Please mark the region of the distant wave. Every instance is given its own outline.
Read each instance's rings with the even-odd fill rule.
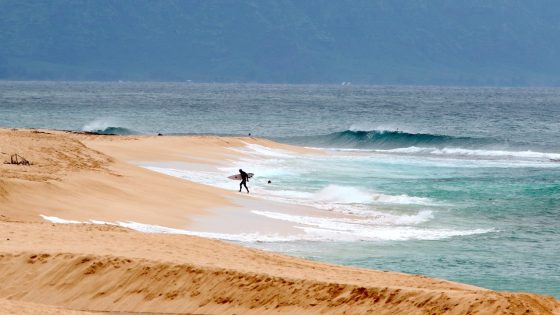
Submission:
[[[131,129],[123,127],[118,126],[118,123],[110,119],[97,119],[85,125],[82,129],[84,131],[104,135],[128,135],[139,134],[139,133]]]
[[[90,132],[103,135],[129,135],[138,134],[138,132],[136,132],[130,129],[122,127],[110,127],[112,126],[102,129],[92,130],[88,130],[86,131]]]
[[[371,151],[385,153],[455,157],[471,159],[497,159],[560,162],[560,152],[546,152],[546,149],[529,144],[509,142],[502,140],[490,138],[464,137],[445,135],[385,130],[373,130],[369,131],[355,130],[346,130],[328,134],[313,136],[301,136],[279,139],[278,140],[294,144],[343,150]]]
[[[476,147],[484,145],[497,144],[496,140],[485,138],[463,137],[458,137],[446,135],[419,133],[410,133],[401,131],[381,130],[362,131],[358,130],[344,130],[346,131],[332,133],[324,135],[295,137],[288,139],[293,141],[316,146],[322,146],[340,148],[387,149],[385,150],[410,147],[433,147],[440,148],[452,146],[455,147]]]

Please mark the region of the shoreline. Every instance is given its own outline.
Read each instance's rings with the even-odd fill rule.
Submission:
[[[456,314],[481,311],[492,313],[514,313],[528,310],[536,314],[554,314],[560,312],[560,302],[551,297],[525,293],[498,292],[429,277],[324,264],[193,236],[182,235],[141,233],[111,225],[61,225],[42,222],[40,214],[71,220],[132,221],[181,229],[205,225],[196,218],[210,221],[226,210],[235,218],[244,208],[243,203],[264,202],[238,193],[160,174],[130,163],[144,161],[167,163],[178,162],[219,166],[221,161],[231,162],[240,154],[229,149],[250,143],[300,154],[317,152],[310,149],[280,144],[264,139],[243,137],[189,136],[110,136],[79,134],[50,130],[0,129],[0,147],[3,159],[15,150],[34,164],[29,167],[3,164],[0,169],[0,270],[7,282],[0,290],[0,298],[53,305],[71,310],[146,312],[260,313],[264,312],[311,313],[364,313],[369,312],[388,313],[430,312]],[[138,281],[129,282],[125,269],[140,277]],[[282,205],[296,211],[307,211],[304,206]],[[27,276],[20,275],[13,270],[26,270]],[[232,220],[226,216],[218,226]],[[31,288],[34,293],[24,293]]]

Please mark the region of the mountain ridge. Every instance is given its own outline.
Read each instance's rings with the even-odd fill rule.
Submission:
[[[554,12],[560,12],[560,4],[547,0],[528,2],[517,0],[482,1],[405,0],[399,1],[274,1],[270,0],[202,1],[160,1],[54,0],[49,2],[0,0],[0,79],[47,80],[113,80],[290,83],[330,83],[440,85],[498,85],[515,86],[560,85],[560,62],[556,57],[560,52],[560,22]]]

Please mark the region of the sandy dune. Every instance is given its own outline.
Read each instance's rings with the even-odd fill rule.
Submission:
[[[466,285],[419,276],[335,266],[250,249],[217,241],[182,235],[145,234],[111,226],[83,225],[55,225],[47,223],[19,223],[5,222],[0,225],[0,276],[3,280],[0,290],[0,297],[62,306],[71,309],[101,311],[155,312],[221,314],[260,314],[274,312],[287,312],[298,314],[308,311],[312,313],[344,313],[352,314],[377,313],[435,313],[464,314],[481,312],[518,314],[523,313],[546,314],[559,305],[557,300],[529,294],[499,293]]]
[[[41,220],[39,214],[61,217],[67,219],[85,221],[92,219],[107,221],[137,221],[173,227],[183,227],[189,221],[189,214],[203,214],[206,208],[226,206],[230,204],[225,198],[230,192],[213,189],[149,171],[123,162],[86,146],[72,135],[59,132],[37,133],[26,131],[2,130],[0,134],[0,159],[9,160],[9,154],[18,153],[34,164],[30,166],[0,165],[0,197],[2,201],[0,208],[0,215],[15,219],[30,221]]]
[[[17,153],[32,161],[32,167],[0,164],[0,313],[37,313],[43,303],[45,312],[76,311],[227,314],[301,313],[322,314],[560,314],[560,302],[554,298],[532,294],[496,292],[462,284],[420,276],[336,266],[260,251],[218,241],[183,235],[145,234],[114,226],[76,224],[62,225],[47,223],[40,219],[39,213],[75,220],[95,219],[107,221],[128,220],[183,228],[191,215],[205,215],[209,209],[230,206],[232,192],[196,184],[141,169],[125,162],[130,160],[187,161],[204,159],[218,163],[234,157],[228,147],[253,143],[303,152],[307,150],[275,144],[266,140],[246,138],[192,137],[105,137],[49,131],[45,133],[24,130],[0,130],[0,159],[7,160],[10,154]]]

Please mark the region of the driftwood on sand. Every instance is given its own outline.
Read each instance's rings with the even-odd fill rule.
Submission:
[[[6,161],[4,162],[5,164],[22,165],[26,165],[28,166],[33,164],[19,154],[12,154],[10,157],[10,161]]]

